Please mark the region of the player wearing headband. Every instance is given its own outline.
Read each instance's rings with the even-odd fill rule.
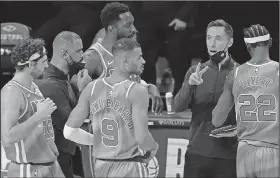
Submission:
[[[244,38],[248,51],[252,57],[251,60],[238,67],[234,71],[230,73],[225,84],[223,93],[216,107],[213,111],[213,118],[212,123],[217,127],[223,123],[231,108],[235,105],[237,124],[237,135],[239,142],[237,154],[237,177],[279,177],[279,120],[278,115],[279,91],[279,63],[271,60],[269,56],[269,49],[272,43],[272,40],[268,31],[264,26],[258,24],[244,30],[245,39]]]
[[[48,98],[44,98],[39,89],[33,82],[33,80],[42,76],[44,68],[48,66],[45,45],[43,40],[39,39],[26,39],[15,47],[12,51],[11,56],[11,60],[16,70],[14,77],[5,85],[1,91],[1,141],[6,153],[7,159],[11,161],[8,168],[8,177],[64,177],[64,176],[57,161],[58,151],[54,141],[54,135],[52,121],[50,116],[55,109],[57,108],[53,101]]]

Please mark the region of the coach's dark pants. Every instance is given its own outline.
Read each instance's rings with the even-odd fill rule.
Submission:
[[[65,153],[61,151],[59,152],[58,161],[60,166],[62,170],[62,171],[66,178],[74,178],[73,166],[72,155]]]
[[[198,177],[213,178],[221,177],[222,178],[235,178],[236,176],[236,160],[230,159],[225,159],[211,158],[198,155],[194,154],[186,153],[185,158],[184,173],[184,177],[187,178],[191,177],[194,178]]]

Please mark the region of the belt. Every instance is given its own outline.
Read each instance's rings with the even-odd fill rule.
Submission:
[[[135,157],[124,159],[112,159],[96,158],[94,159],[108,162],[143,162],[144,158],[145,159],[147,158],[143,156],[135,156]]]
[[[56,163],[54,162],[56,161],[44,163],[19,163],[12,161],[13,163],[18,164],[28,164],[32,165],[45,166],[51,166]]]

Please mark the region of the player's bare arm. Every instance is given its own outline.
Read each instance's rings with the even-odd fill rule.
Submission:
[[[95,76],[93,75],[99,76],[101,75],[103,71],[103,67],[102,63],[100,59],[100,57],[95,50],[87,50],[83,55],[83,59],[86,63],[85,67],[88,71],[90,77]]]
[[[90,112],[90,106],[88,98],[89,98],[93,86],[93,82],[92,82],[87,85],[87,86],[82,92],[79,98],[77,106],[73,109],[65,125],[63,132],[65,138],[70,140],[79,144],[87,145],[91,145],[93,144],[92,139],[93,141],[93,134],[91,134],[80,128],[84,122],[89,116]]]
[[[212,124],[216,127],[220,127],[226,120],[230,111],[234,105],[234,97],[232,93],[232,88],[234,80],[234,76],[235,70],[233,70],[227,77],[225,82],[223,92],[216,106],[212,112]]]
[[[140,148],[146,151],[150,151],[152,155],[151,154],[151,158],[154,156],[158,148],[158,145],[150,133],[148,127],[148,116],[147,116],[149,100],[149,96],[147,90],[143,85],[136,83],[134,87],[131,90],[130,96],[129,96],[132,102],[132,116],[134,127],[135,138],[139,144]]]
[[[24,111],[27,103],[26,102],[23,95],[19,89],[13,86],[8,86],[1,91],[1,135],[2,143],[8,145],[16,143],[26,138],[32,133],[39,123],[43,121],[47,117],[56,109],[56,107],[52,100],[48,98],[41,102],[37,104],[37,112],[25,121],[19,124],[18,125],[18,121],[20,117],[20,113]]]

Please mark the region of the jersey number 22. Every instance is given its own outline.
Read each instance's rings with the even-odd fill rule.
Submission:
[[[261,122],[276,121],[276,111],[275,113],[276,105],[276,100],[275,96],[270,94],[271,95],[261,95],[256,98],[254,95],[240,95],[238,99],[239,104],[241,104],[239,111],[240,120],[244,122],[257,121]]]

